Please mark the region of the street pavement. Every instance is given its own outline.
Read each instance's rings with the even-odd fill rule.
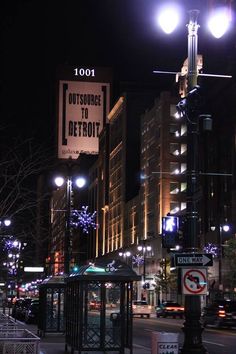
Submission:
[[[47,333],[45,337],[40,338],[40,354],[65,354],[65,338],[63,334],[51,334]],[[32,334],[38,335],[37,332],[37,326],[35,325],[28,325],[23,322],[17,320],[15,322],[17,326],[17,328],[21,329],[25,329],[29,330]],[[151,354],[151,349],[140,345],[133,344],[133,354]],[[96,354],[105,353],[103,352],[94,351],[92,352],[88,352],[88,354]],[[113,352],[109,352],[109,354],[116,354],[119,352],[115,351]],[[70,354],[70,347],[68,347],[68,349],[67,353]],[[126,350],[125,353],[129,354],[129,350]],[[83,352],[84,354],[87,352]]]
[[[64,336],[61,334],[46,334],[45,338],[41,338],[40,350],[40,354],[65,354],[65,345]],[[143,346],[135,345],[134,343],[133,348],[133,353],[136,354],[151,354],[151,349]],[[92,352],[88,352],[88,354],[98,354],[103,353],[105,352],[100,352],[94,351]],[[109,354],[114,354],[118,352],[116,352],[109,352]],[[70,353],[70,348],[68,348],[68,353]],[[127,354],[130,351],[126,351]]]

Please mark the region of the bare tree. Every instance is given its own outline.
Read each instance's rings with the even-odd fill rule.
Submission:
[[[16,141],[13,148],[3,151],[0,162],[0,201],[1,199],[0,208],[0,218],[9,217],[13,217],[25,210],[29,210],[35,206],[36,186],[37,177],[48,167],[50,162],[45,150],[41,147],[33,147],[32,140],[27,140],[22,142]]]
[[[45,194],[37,195],[37,183],[39,176],[47,172],[52,166],[52,158],[49,152],[42,146],[36,146],[33,139],[24,140],[16,139],[13,146],[8,149],[6,146],[1,149],[0,162],[0,220],[6,218],[11,218],[13,226],[11,232],[13,236],[19,240],[27,243],[26,252],[26,259],[34,259],[35,251],[38,244],[42,245],[46,240],[48,236],[48,230],[45,229],[40,240],[39,239],[37,229],[39,222],[43,225],[44,221],[37,220],[37,211],[38,205],[48,199],[48,194],[45,189]],[[2,229],[1,234],[6,236],[7,230]],[[40,219],[45,216],[40,215]]]

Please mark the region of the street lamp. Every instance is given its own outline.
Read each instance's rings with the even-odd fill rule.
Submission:
[[[2,226],[6,226],[7,227],[11,225],[11,220],[9,219],[3,219],[5,220],[0,220],[0,228]]]
[[[223,248],[222,250],[223,244],[223,233],[227,233],[230,231],[230,227],[228,224],[218,225],[217,235],[218,241],[218,265],[219,283],[219,290],[223,291],[222,273],[222,268],[223,252]],[[216,227],[215,226],[211,226],[211,230],[214,231],[215,231]]]
[[[74,179],[74,181],[73,181],[71,175],[66,178],[62,176],[57,176],[54,180],[54,182],[57,187],[62,187],[66,182],[66,201],[65,218],[65,222],[64,243],[64,274],[69,274],[70,270],[70,239],[71,229],[70,225],[71,219],[71,206],[72,188],[73,182],[75,183],[78,188],[82,188],[84,187],[86,183],[86,179],[85,178],[81,176]]]
[[[195,9],[189,11],[189,22],[187,26],[188,30],[188,56],[187,61],[188,65],[187,76],[187,96],[177,104],[178,110],[185,116],[187,127],[187,184],[186,197],[187,205],[186,212],[187,230],[185,236],[185,241],[186,251],[192,252],[196,252],[198,247],[197,236],[198,211],[197,206],[197,193],[199,189],[198,150],[198,117],[200,113],[200,102],[199,87],[197,87],[198,68],[197,67],[197,57],[198,31],[199,25],[197,21],[199,11]],[[185,334],[185,338],[182,350],[182,354],[202,354],[207,352],[202,343],[201,335],[203,330],[200,321],[201,312],[200,295],[185,295],[185,320],[183,330]],[[166,11],[164,18],[159,16],[158,21],[166,33],[171,33],[178,21],[176,20],[173,29],[166,31],[163,27],[163,23],[168,23],[173,22],[172,17],[167,15],[171,12]],[[219,19],[216,23],[218,27],[221,27],[222,22]],[[211,21],[210,29],[214,28],[215,21]],[[218,39],[224,33],[223,29],[220,34],[218,32]],[[225,31],[228,27],[223,25]],[[178,14],[178,8],[174,11]],[[225,11],[223,13],[225,19]],[[227,21],[229,25],[229,18]]]
[[[143,271],[142,280],[142,284],[145,288],[146,282],[146,256],[148,251],[149,253],[152,249],[153,248],[149,245],[146,246],[146,240],[144,240],[143,243],[143,245],[138,245],[137,249],[138,249],[139,252],[141,252],[143,259]]]
[[[119,256],[124,258],[125,262],[128,263],[128,260],[131,256],[131,252],[130,251],[127,251],[123,252],[119,252]]]

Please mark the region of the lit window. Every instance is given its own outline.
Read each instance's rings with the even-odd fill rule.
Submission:
[[[186,202],[181,202],[181,211],[186,209]]]
[[[177,119],[179,119],[183,116],[182,113],[176,112],[175,111],[174,117]]]
[[[170,173],[173,174],[178,174],[180,173],[179,164],[178,162],[170,162]]]
[[[180,134],[177,130],[175,133],[176,138],[177,137],[181,136],[180,135]]]
[[[179,212],[180,209],[179,204],[178,202],[171,202],[170,205],[170,212],[171,214],[175,214]]]
[[[175,133],[178,129],[178,125],[176,124],[170,124],[169,129],[169,130],[171,134],[175,134]]]
[[[181,144],[181,155],[186,155],[187,151],[187,145],[185,144]]]
[[[182,182],[181,185],[181,192],[187,191],[186,190],[187,186],[186,182]]]
[[[181,163],[181,173],[184,173],[185,172],[187,167],[186,163]]]
[[[171,143],[170,146],[170,153],[173,155],[178,156],[179,154],[179,144]]]
[[[179,183],[177,182],[170,182],[170,194],[178,194],[179,192]]]
[[[170,115],[171,117],[175,117],[176,109],[176,105],[172,105],[174,104],[170,105]]]
[[[181,125],[181,136],[186,136],[187,134],[187,126],[185,125]]]

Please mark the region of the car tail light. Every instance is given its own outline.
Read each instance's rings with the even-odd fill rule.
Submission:
[[[166,310],[172,310],[174,308],[172,307],[166,307]]]
[[[219,310],[218,312],[218,316],[221,317],[225,317],[226,316],[225,311],[226,310]]]

